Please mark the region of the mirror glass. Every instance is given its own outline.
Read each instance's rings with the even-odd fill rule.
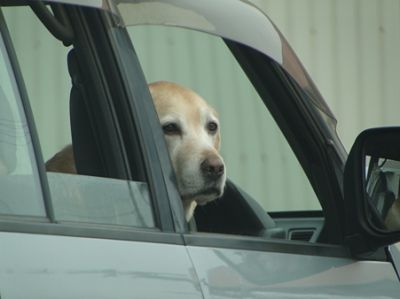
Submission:
[[[400,182],[400,129],[393,130],[387,129],[375,134],[371,134],[366,138],[363,146],[364,152],[364,159],[365,183],[364,185],[368,200],[372,208],[372,212],[376,213],[376,217],[371,217],[379,220],[380,223],[373,223],[382,228],[389,230],[400,230],[400,198],[399,194]]]

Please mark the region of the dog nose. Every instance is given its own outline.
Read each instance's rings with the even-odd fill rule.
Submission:
[[[224,165],[222,161],[219,157],[208,157],[210,158],[206,158],[201,164],[200,167],[203,174],[207,177],[215,179],[218,178],[223,175],[224,171]]]

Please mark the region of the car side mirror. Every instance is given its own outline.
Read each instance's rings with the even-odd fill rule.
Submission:
[[[346,238],[353,252],[357,254],[373,251],[382,246],[391,244],[400,240],[400,127],[372,128],[362,132],[357,138],[351,150],[345,167],[344,180],[344,193],[346,213]]]

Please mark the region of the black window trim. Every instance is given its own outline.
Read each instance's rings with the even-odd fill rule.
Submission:
[[[308,242],[278,239],[265,239],[258,237],[219,234],[211,233],[198,233],[194,234],[184,234],[183,237],[186,246],[203,247],[245,250],[263,252],[272,252],[305,255],[346,258],[351,258],[351,254],[349,250],[346,246],[320,243],[312,243]]]
[[[228,46],[257,91],[286,138],[309,180],[320,202],[326,221],[319,240],[321,242],[336,244],[343,244],[343,209],[341,205],[342,194],[336,171],[340,166],[338,160],[332,160],[329,151],[335,149],[326,145],[326,137],[321,134],[317,119],[307,101],[302,97],[301,90],[290,76],[284,71],[280,65],[261,53],[244,45],[228,40],[224,40]]]
[[[165,244],[184,245],[183,237],[180,234],[162,231],[156,228],[147,228],[113,225],[104,224],[106,225],[77,222],[63,222],[55,224],[47,222],[46,219],[42,219],[29,217],[5,217],[1,216],[0,221],[0,234],[5,233],[13,233],[32,234],[54,236],[76,237],[102,239],[112,240],[153,243]]]
[[[106,33],[103,37],[102,42],[110,45],[113,51],[109,53],[117,55],[109,58],[114,60],[112,65],[117,66],[115,75],[119,78],[118,82],[122,82],[125,96],[121,98],[121,104],[126,109],[120,109],[120,115],[124,120],[124,125],[131,126],[127,131],[132,130],[132,124],[133,122],[139,139],[139,143],[142,147],[143,158],[147,167],[148,180],[153,195],[153,199],[157,202],[156,207],[158,216],[164,221],[163,230],[165,231],[188,232],[188,225],[185,220],[180,196],[176,186],[175,174],[173,170],[157,114],[142,70],[131,40],[125,28],[114,25],[113,15],[103,12],[99,12],[97,16],[91,16],[97,18],[97,22],[109,27],[94,26],[93,28],[101,33]],[[130,135],[124,136],[127,144],[132,144],[133,142],[129,141]],[[91,25],[96,23],[94,19],[91,19]]]

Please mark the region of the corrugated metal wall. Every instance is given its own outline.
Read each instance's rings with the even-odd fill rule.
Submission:
[[[351,146],[357,134],[364,128],[375,126],[399,124],[398,112],[400,105],[399,101],[400,89],[398,82],[400,63],[399,55],[400,51],[400,1],[395,0],[252,0],[267,8],[271,18],[285,35],[315,82],[339,121],[338,130],[348,150]]]
[[[397,111],[399,106],[400,85],[396,76],[400,65],[397,55],[400,51],[400,0],[252,0],[266,6],[271,18],[278,26],[290,42],[339,120],[339,131],[348,149],[361,128],[386,124],[398,124]],[[217,107],[223,122],[223,153],[228,162],[228,170],[236,180],[241,182],[256,197],[265,199],[265,205],[272,209],[299,209],[303,207],[318,207],[306,180],[299,169],[293,156],[270,118],[266,118],[261,114],[263,108],[259,102],[253,100],[254,106],[247,105],[247,99],[257,97],[248,85],[243,84],[243,75],[231,61],[222,55],[223,49],[205,36],[200,37],[201,42],[192,38],[190,34],[182,32],[172,34],[150,29],[146,32],[137,30],[132,32],[149,81],[167,79],[179,82],[197,90]],[[70,140],[68,123],[67,102],[70,87],[69,78],[58,75],[66,72],[65,61],[58,61],[54,58],[68,51],[54,41],[47,43],[40,42],[37,36],[46,32],[38,22],[31,23],[25,12],[14,12],[7,15],[12,32],[18,45],[31,47],[28,55],[21,53],[23,69],[29,93],[34,100],[32,109],[41,120],[36,124],[43,139],[45,159]],[[48,66],[43,80],[38,80],[39,76],[35,71],[40,64]],[[243,122],[240,116],[243,112],[253,116]],[[155,48],[154,40],[163,42],[165,47]],[[28,32],[22,30],[22,26],[29,26]],[[266,134],[268,138],[258,138],[262,134]],[[211,60],[213,69],[208,67]],[[248,143],[255,146],[245,147]]]

